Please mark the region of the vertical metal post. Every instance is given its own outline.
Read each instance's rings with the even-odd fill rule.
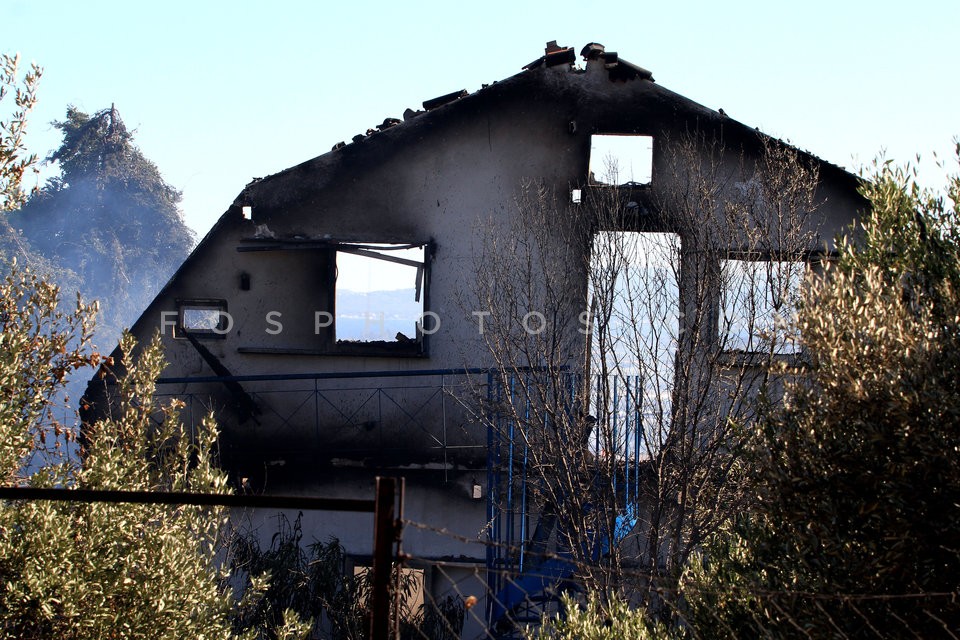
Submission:
[[[510,410],[507,451],[507,469],[506,502],[505,546],[504,550],[510,570],[514,569],[512,559],[515,532],[514,477],[514,455],[516,420],[514,416],[516,412],[515,403],[515,391],[516,381],[512,374],[509,380],[509,396]]]
[[[440,377],[441,392],[440,393],[442,426],[443,438],[444,472],[444,482],[449,482],[449,477],[447,427],[447,419],[445,401],[446,394],[445,377],[441,372]]]
[[[634,452],[634,502],[639,501],[641,446],[643,435],[644,424],[642,411],[644,406],[644,391],[643,382],[639,374],[637,375],[634,382],[637,395],[634,406],[635,414],[634,422],[635,426],[634,431],[635,435]]]
[[[377,406],[377,427],[379,448],[383,448],[385,446],[384,439],[383,425],[384,425],[382,406],[383,390],[382,383],[376,388]]]
[[[618,485],[617,478],[617,457],[619,453],[618,439],[619,423],[619,376],[614,373],[613,379],[612,414],[612,440],[610,443],[610,450],[608,453],[611,459],[612,469],[612,480],[614,504],[616,504],[617,489]]]
[[[528,458],[528,445],[529,439],[524,436],[521,483],[520,530],[520,540],[518,570],[521,574],[524,570],[524,564],[528,531],[527,492]],[[530,425],[531,411],[531,404],[528,395],[525,404],[524,420],[526,425]],[[527,389],[530,386],[528,382]],[[546,420],[546,414],[543,419]]]
[[[390,640],[390,582],[393,560],[393,545],[396,539],[396,526],[394,510],[396,487],[396,480],[392,478],[376,477],[374,520],[373,581],[371,600],[370,640]]]
[[[500,575],[498,568],[500,533],[500,512],[499,508],[500,484],[500,447],[499,418],[494,409],[495,402],[500,400],[500,387],[494,388],[497,382],[492,373],[488,371],[487,376],[488,413],[487,464],[487,515],[489,543],[486,550],[487,564],[487,584],[491,594],[497,593],[500,586]],[[493,598],[488,596],[486,600],[488,621],[493,609]]]
[[[630,439],[631,435],[631,391],[630,376],[625,376],[625,401],[624,424],[623,430],[624,434],[624,497],[625,505],[629,505],[632,500],[630,483],[631,479]]]
[[[402,567],[405,556],[402,550],[402,535],[404,508],[405,486],[405,478],[401,477],[397,480],[399,484],[397,491],[396,506],[396,516],[393,529],[395,544],[395,563],[396,579],[393,585],[393,624],[391,629],[392,637],[399,640],[400,636],[400,599],[403,595],[400,588]]]
[[[320,416],[320,403],[319,380],[315,377],[313,381],[314,385],[313,395],[314,405],[314,429],[318,445],[321,441]]]

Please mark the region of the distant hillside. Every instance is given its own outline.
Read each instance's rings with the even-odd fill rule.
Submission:
[[[422,312],[422,302],[415,301],[413,288],[396,290],[363,292],[344,290],[337,291],[336,306],[337,310],[336,329],[337,338],[344,340],[395,340],[399,331],[409,338],[416,338],[416,323]]]

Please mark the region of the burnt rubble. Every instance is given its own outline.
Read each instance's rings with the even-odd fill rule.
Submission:
[[[616,52],[606,52],[604,45],[592,42],[584,46],[579,55],[588,63],[598,61],[602,62],[611,82],[625,82],[639,80],[654,81],[652,73],[648,70],[621,59]],[[422,110],[405,109],[401,119],[388,117],[379,125],[353,137],[352,142],[359,142],[372,135],[411,120],[425,113],[454,102],[470,95],[467,90],[463,89],[426,100],[422,104]],[[541,67],[548,68],[566,65],[572,70],[583,71],[575,66],[576,56],[574,47],[562,47],[554,40],[546,43],[543,56],[522,67],[523,70],[530,71]],[[334,145],[330,151],[335,151],[345,147],[347,143],[341,141]],[[497,83],[483,84],[480,90],[484,90]]]

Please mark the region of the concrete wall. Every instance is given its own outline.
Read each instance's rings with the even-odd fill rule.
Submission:
[[[524,180],[538,180],[562,202],[571,188],[585,185],[591,133],[640,133],[654,136],[654,183],[644,194],[647,204],[659,208],[659,228],[685,233],[691,220],[675,220],[676,173],[667,168],[666,148],[692,128],[725,138],[722,149],[713,148],[726,189],[734,196],[748,172],[760,145],[746,128],[646,81],[612,82],[601,61],[591,61],[583,73],[560,66],[533,70],[248,186],[133,329],[143,340],[161,324],[161,312],[175,313],[179,299],[223,299],[233,321],[233,329],[220,339],[203,340],[203,344],[230,373],[264,375],[372,371],[405,371],[489,366],[491,358],[478,334],[474,293],[485,270],[479,259],[483,236],[516,234],[516,196]],[[332,456],[379,450],[400,438],[406,450],[422,449],[424,461],[438,461],[437,440],[459,447],[476,445],[474,452],[458,454],[465,465],[483,464],[486,433],[469,427],[469,415],[450,403],[426,402],[427,391],[411,388],[438,386],[438,380],[410,379],[408,398],[422,423],[436,426],[405,433],[391,432],[386,422],[402,421],[402,412],[368,414],[363,391],[392,385],[397,380],[323,381],[322,398],[310,397],[311,383],[240,382],[263,405],[263,415],[240,424],[236,413],[224,408],[228,434],[238,448],[303,451],[311,447]],[[432,243],[425,305],[442,323],[418,356],[345,354],[314,331],[314,312],[329,309],[328,256],[309,242]],[[828,245],[834,234],[846,226],[857,203],[847,183],[838,184],[825,174],[818,241]],[[165,374],[171,377],[213,375],[211,368],[187,340],[174,338],[165,326],[164,345],[170,365]],[[237,402],[222,385],[164,386],[163,392],[199,391],[203,406],[229,407]],[[570,286],[586,293],[582,264],[567,267]],[[294,244],[274,251],[240,251],[261,246],[272,238]],[[271,336],[267,313],[279,311],[284,332]],[[241,216],[241,206],[252,207],[251,221]],[[443,436],[443,410],[452,428]],[[351,389],[334,401],[337,389]]]
[[[224,458],[239,480],[266,492],[370,498],[375,474],[407,475],[406,518],[457,534],[445,536],[408,528],[403,545],[416,557],[483,562],[483,546],[461,540],[485,540],[487,431],[473,420],[469,408],[487,392],[484,375],[428,375],[411,377],[331,378],[332,374],[458,369],[490,366],[493,361],[478,331],[474,295],[486,272],[480,260],[484,238],[516,234],[516,198],[524,181],[538,181],[560,202],[568,203],[570,188],[585,188],[592,133],[644,134],[654,137],[652,185],[634,193],[653,216],[637,228],[689,234],[697,220],[678,220],[680,184],[673,183],[666,143],[693,132],[722,142],[714,170],[726,180],[725,193],[736,194],[761,150],[761,138],[751,129],[643,79],[615,80],[599,59],[580,72],[563,65],[532,70],[247,186],[132,329],[142,342],[163,326],[163,345],[170,364],[164,375],[175,380],[218,373],[188,340],[175,337],[161,314],[175,314],[181,300],[223,300],[234,327],[222,336],[199,340],[226,372],[244,376],[306,376],[295,380],[239,380],[243,393],[257,404],[260,414],[248,414],[237,395],[220,382],[166,382],[158,392],[188,398],[186,415],[198,420],[208,409],[216,412],[222,428]],[[442,325],[416,353],[348,353],[314,331],[314,312],[330,308],[330,243],[431,243],[425,307],[439,316]],[[818,242],[829,250],[832,237],[847,226],[861,205],[852,178],[832,166],[820,166]],[[303,530],[316,538],[336,537],[356,556],[368,555],[372,544],[371,515],[305,513]],[[586,306],[586,278],[583,264],[556,265],[571,288],[570,312]],[[244,515],[269,538],[271,512]],[[572,225],[592,212],[587,204],[562,210]],[[271,336],[266,315],[273,310],[282,314],[283,332]],[[482,498],[472,498],[473,484],[484,485]]]

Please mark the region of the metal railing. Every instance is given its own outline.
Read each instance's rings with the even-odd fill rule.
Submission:
[[[231,376],[159,377],[157,397],[177,398],[184,404],[180,414],[193,425],[212,412],[221,424],[231,425],[224,440],[248,444],[261,452],[273,449],[321,450],[332,456],[358,456],[401,457],[449,465],[466,460],[483,462],[486,452],[485,431],[474,421],[470,399],[485,394],[487,369],[432,369],[428,370],[279,374]]]
[[[608,499],[617,502],[616,525],[609,531],[595,531],[595,539],[575,542],[589,547],[598,558],[633,529],[640,497],[641,469],[651,456],[644,429],[650,429],[659,416],[644,410],[644,385],[640,375],[593,376],[587,389],[583,377],[573,373],[520,371],[490,376],[488,383],[487,533],[490,544],[486,547],[487,623],[496,628],[501,619],[522,620],[519,608],[532,606],[531,615],[539,615],[558,605],[548,593],[573,570],[574,562],[565,540],[569,513],[558,503],[551,513],[542,513],[534,498],[550,473],[533,471],[531,459],[539,438],[563,439],[564,430],[579,422],[579,429],[592,431],[584,443],[560,448],[568,455],[581,457],[586,469],[604,467],[609,487]],[[553,497],[562,500],[563,491],[554,488]]]
[[[508,588],[527,582],[545,582],[565,567],[542,568],[544,554],[534,548],[541,517],[532,501],[534,476],[530,469],[530,423],[542,417],[523,390],[532,384],[556,385],[555,399],[561,410],[596,421],[595,414],[602,420],[609,436],[601,442],[598,426],[590,439],[589,457],[595,460],[607,456],[617,460],[614,490],[623,506],[623,526],[628,526],[641,482],[641,466],[649,457],[641,432],[654,416],[643,413],[643,381],[637,376],[593,377],[587,389],[582,376],[564,370],[520,369],[511,372],[476,368],[448,369],[161,378],[156,380],[162,396],[175,396],[184,401],[186,416],[194,423],[205,413],[234,412],[234,418],[220,421],[260,442],[313,443],[332,456],[366,455],[372,452],[401,463],[417,457],[443,463],[446,470],[465,457],[487,470],[487,526],[486,573],[492,604],[499,597],[509,599]],[[237,384],[259,413],[240,425],[235,421],[239,400],[226,383]],[[557,513],[547,529],[562,531],[564,514]],[[487,614],[491,625],[502,612],[489,608]],[[614,543],[614,533],[609,531],[606,544]]]

